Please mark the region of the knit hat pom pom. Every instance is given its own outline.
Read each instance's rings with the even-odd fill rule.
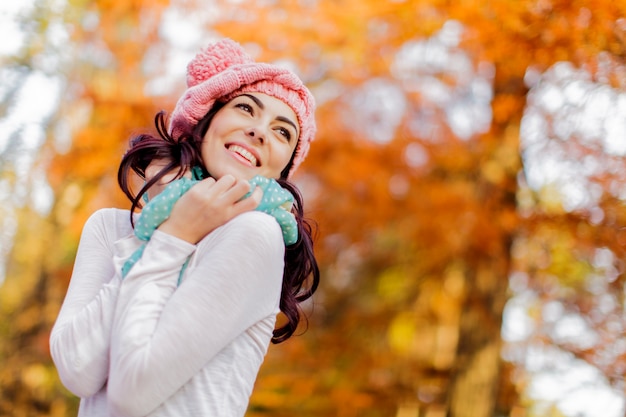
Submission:
[[[192,87],[203,82],[233,65],[244,64],[254,62],[253,60],[239,44],[229,39],[224,39],[202,50],[188,65],[187,72],[187,83],[188,87]]]

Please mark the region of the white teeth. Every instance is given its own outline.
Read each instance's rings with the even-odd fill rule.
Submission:
[[[257,160],[255,156],[250,152],[244,148],[240,146],[236,145],[231,145],[229,148],[230,151],[235,152],[250,162],[252,166],[257,166]]]

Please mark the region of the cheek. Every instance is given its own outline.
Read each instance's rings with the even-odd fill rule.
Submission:
[[[295,151],[295,147],[289,146],[285,146],[287,147],[282,148],[280,152],[280,156],[278,165],[280,165],[281,170],[285,168],[291,160],[293,155]]]
[[[209,140],[205,137],[201,146],[200,151],[200,157],[203,164],[206,169],[210,172],[215,169],[215,165],[219,162],[216,161],[219,150],[214,142]]]

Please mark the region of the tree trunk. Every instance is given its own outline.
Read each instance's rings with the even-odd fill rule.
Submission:
[[[456,372],[453,371],[450,388],[448,393],[449,417],[492,417],[497,400],[500,367],[501,331],[502,315],[506,298],[508,267],[508,258],[502,259],[488,259],[480,261],[477,266],[469,271],[467,282],[467,295],[463,312],[461,316],[457,351]]]

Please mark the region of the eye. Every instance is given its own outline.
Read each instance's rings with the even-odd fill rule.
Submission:
[[[252,106],[244,102],[243,102],[235,104],[235,107],[239,108],[248,113],[253,114],[253,110]]]
[[[279,127],[275,130],[281,135],[284,136],[287,140],[289,142],[292,136],[289,130],[283,127]]]

